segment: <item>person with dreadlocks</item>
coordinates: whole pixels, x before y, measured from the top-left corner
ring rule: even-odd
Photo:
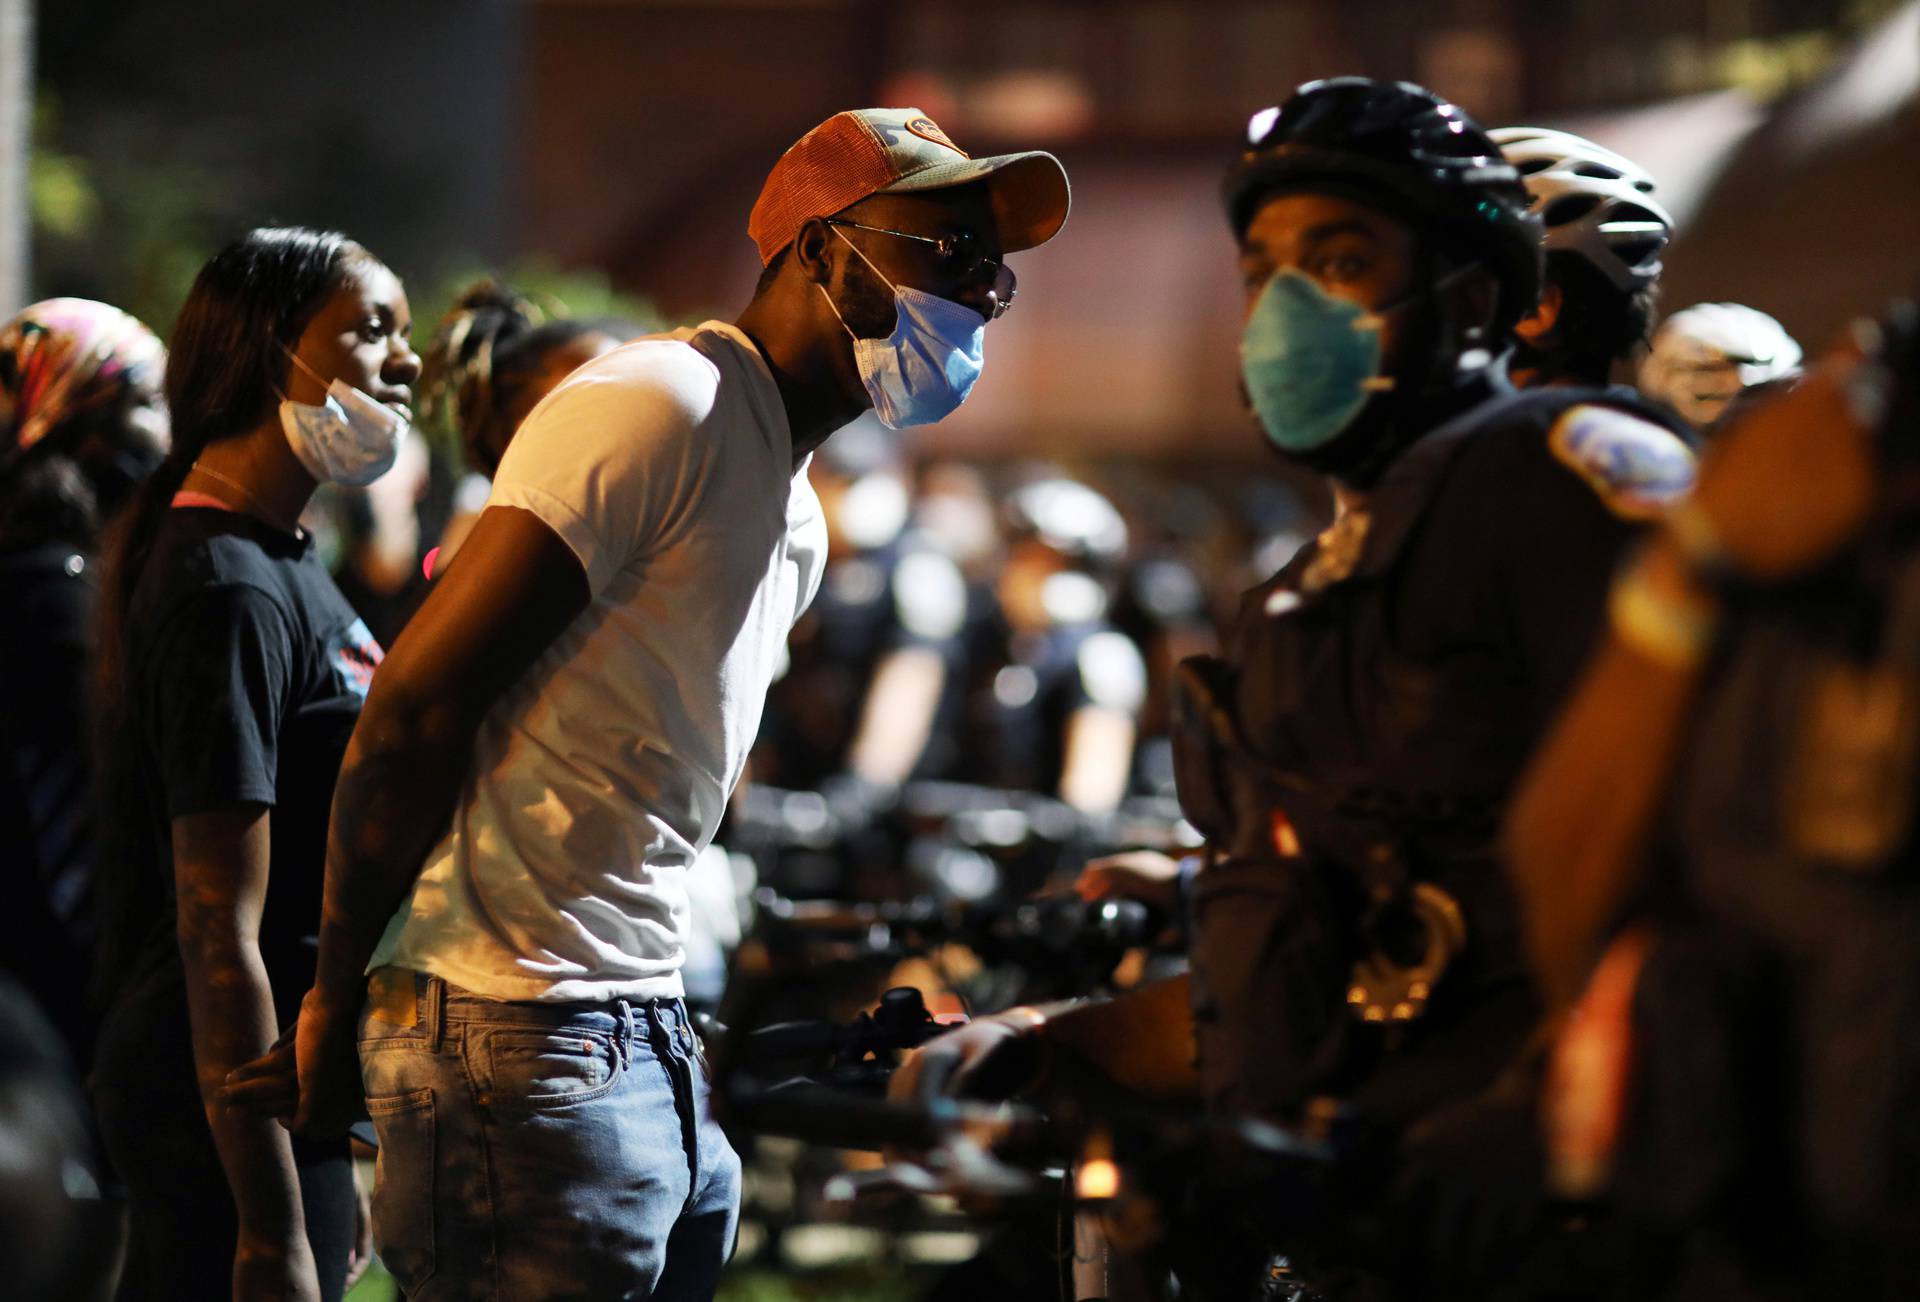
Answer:
[[[472,470],[491,478],[517,428],[543,397],[578,367],[647,332],[639,325],[613,317],[575,318],[487,278],[465,288],[439,324],[424,353],[421,399],[422,418],[438,421],[457,435]]]
[[[97,595],[95,553],[101,527],[157,465],[170,444],[160,387],[166,351],[151,329],[116,307],[85,299],[59,298],[33,304],[0,327],[0,840],[7,866],[0,876],[0,965],[21,981],[63,1033],[77,1063],[90,1057],[91,1029],[76,981],[92,939],[93,866],[84,669],[92,648]]]
[[[450,435],[461,447],[467,472],[455,492],[452,512],[435,547],[427,553],[425,567],[429,578],[443,570],[479,517],[502,455],[522,422],[547,394],[576,368],[645,333],[642,326],[617,317],[570,317],[559,303],[520,294],[488,276],[464,288],[440,322],[424,351],[420,409],[423,427]]]

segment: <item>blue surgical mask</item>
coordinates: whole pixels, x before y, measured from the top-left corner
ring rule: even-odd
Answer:
[[[934,423],[949,415],[965,401],[982,371],[986,319],[976,310],[923,291],[892,284],[850,240],[834,230],[894,293],[896,327],[887,339],[853,339],[854,360],[879,422],[891,429]],[[818,286],[838,319],[841,313],[823,286]]]
[[[1354,303],[1327,295],[1313,279],[1290,268],[1275,275],[1263,289],[1244,328],[1241,347],[1242,376],[1249,399],[1269,439],[1283,452],[1304,453],[1326,446],[1352,424],[1373,394],[1392,389],[1395,381],[1381,374],[1381,316]]]
[[[332,380],[323,403],[315,405],[283,399],[279,410],[283,430],[297,459],[316,481],[361,487],[371,483],[391,468],[397,456],[399,444],[411,423],[406,417],[341,379]],[[318,382],[319,378],[298,356],[288,352],[291,359]]]

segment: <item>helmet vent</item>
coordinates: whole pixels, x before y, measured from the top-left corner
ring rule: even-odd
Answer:
[[[1561,197],[1548,204],[1541,214],[1543,220],[1548,227],[1562,226],[1577,221],[1591,213],[1601,202],[1600,196],[1578,194]]]
[[[1610,246],[1615,255],[1629,268],[1639,269],[1646,267],[1658,258],[1664,247],[1664,241],[1655,239],[1637,239],[1629,241],[1613,242]]]

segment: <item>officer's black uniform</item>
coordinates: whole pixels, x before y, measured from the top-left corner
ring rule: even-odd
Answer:
[[[1496,855],[1500,813],[1520,767],[1581,666],[1599,628],[1614,565],[1635,524],[1691,487],[1693,458],[1671,431],[1622,412],[1599,391],[1562,388],[1515,392],[1496,363],[1413,388],[1433,359],[1416,355],[1366,438],[1375,466],[1342,475],[1369,492],[1245,604],[1224,660],[1186,662],[1178,761],[1181,802],[1210,845],[1188,897],[1194,1022],[1202,1089],[1211,1110],[1294,1122],[1328,1096],[1352,1105],[1363,1127],[1392,1137],[1421,1129],[1492,1082],[1528,1040],[1539,1011],[1521,959],[1515,904]],[[1339,193],[1369,179],[1403,207],[1436,190],[1431,227],[1457,217],[1529,303],[1537,270],[1537,230],[1526,224],[1524,192],[1464,114],[1416,88],[1344,80],[1305,88],[1278,113],[1280,178]],[[1250,189],[1229,176],[1229,205],[1243,223]],[[1455,153],[1455,175],[1433,170],[1444,149]],[[1486,216],[1516,213],[1503,236]],[[1258,141],[1243,168],[1267,166]],[[1423,1295],[1451,1295],[1430,1281]]]
[[[830,562],[816,600],[790,639],[790,669],[771,689],[761,731],[758,778],[778,787],[813,788],[845,769],[862,719],[866,692],[880,663],[892,652],[911,646],[939,654],[947,671],[926,754],[915,767],[915,776],[942,776],[949,765],[961,707],[962,632],[968,594],[953,562],[913,538],[903,537]]]
[[[971,758],[971,780],[1003,789],[1053,795],[1059,791],[1066,764],[1066,748],[1070,722],[1078,710],[1092,705],[1132,714],[1139,710],[1144,670],[1136,647],[1103,618],[1059,624],[1039,632],[1007,634],[992,677],[983,682],[969,704],[967,755]]]
[[[1248,764],[1227,782],[1236,828],[1233,853],[1288,876],[1324,876],[1326,915],[1363,930],[1374,905],[1427,881],[1460,907],[1466,942],[1413,1028],[1364,1038],[1370,1049],[1397,1038],[1404,1048],[1377,1065],[1369,1052],[1327,1058],[1323,1069],[1248,1060],[1246,1047],[1274,1044],[1268,1015],[1251,1007],[1243,1027],[1219,1003],[1196,1006],[1210,1103],[1228,1112],[1282,1112],[1313,1096],[1359,1089],[1363,1110],[1398,1121],[1489,1077],[1531,1028],[1535,1009],[1522,969],[1514,907],[1494,846],[1500,810],[1521,765],[1581,666],[1599,628],[1612,570],[1643,505],[1686,488],[1692,460],[1658,429],[1604,413],[1606,448],[1589,447],[1585,470],[1616,475],[1601,492],[1554,452],[1556,425],[1591,415],[1590,393],[1570,388],[1517,393],[1491,368],[1454,394],[1456,412],[1394,462],[1373,492],[1363,519],[1335,525],[1244,601],[1221,681]],[[1204,974],[1211,949],[1245,950],[1242,941],[1207,942],[1216,911],[1242,921],[1245,911],[1211,906],[1237,892],[1230,875],[1202,871],[1195,885],[1196,968]],[[1346,969],[1326,967],[1334,1010],[1349,997]],[[1359,1048],[1346,1015],[1312,1020]]]

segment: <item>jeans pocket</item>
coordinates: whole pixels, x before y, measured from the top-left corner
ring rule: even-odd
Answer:
[[[533,1109],[559,1107],[595,1099],[610,1091],[615,1084],[614,1049],[603,1035],[564,1028],[549,1029],[492,1030],[487,1034],[491,1104],[494,1108],[521,1106]]]
[[[383,1263],[407,1295],[418,1291],[432,1276],[436,1267],[434,1223],[436,1199],[435,1105],[432,1087],[425,1087],[394,1096],[369,1098],[366,1103],[380,1140],[376,1161],[376,1181],[371,1203],[377,1248]]]

